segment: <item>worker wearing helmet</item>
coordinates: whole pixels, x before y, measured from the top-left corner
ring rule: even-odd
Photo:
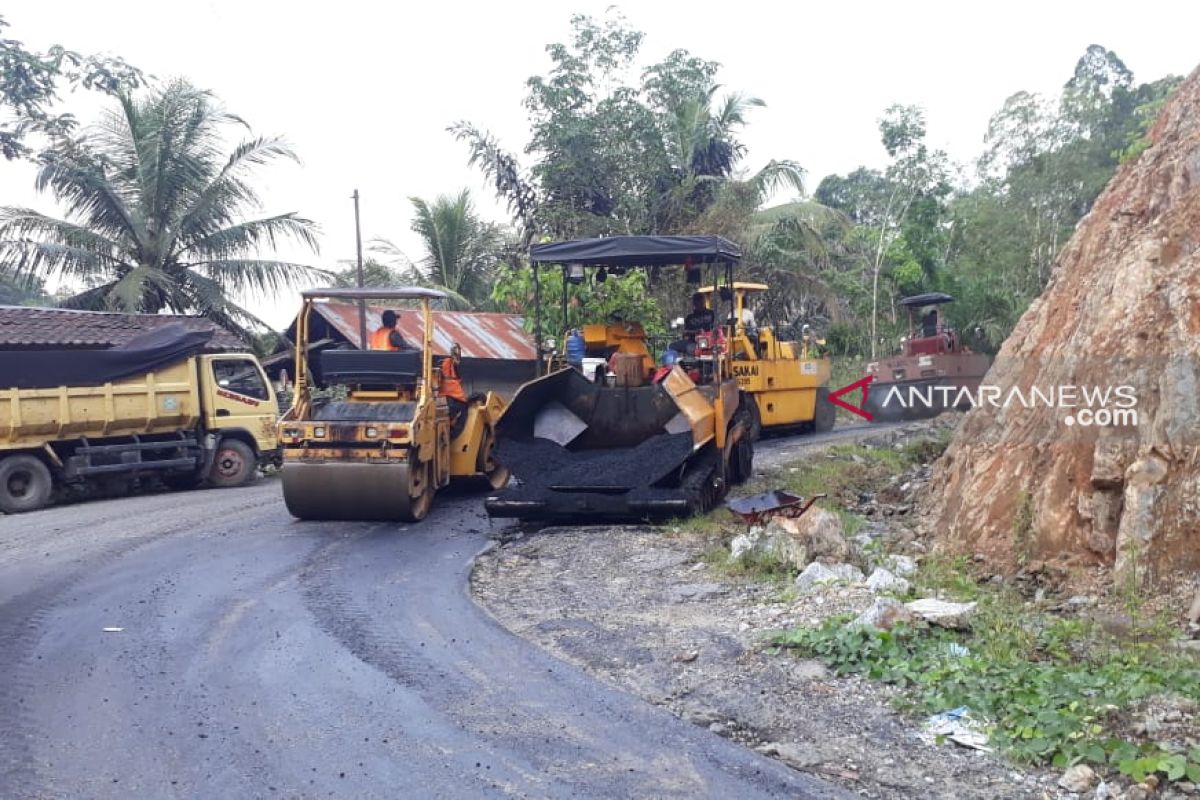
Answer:
[[[441,360],[439,368],[438,396],[446,398],[450,413],[451,425],[451,436],[456,437],[461,431],[466,419],[465,413],[468,404],[468,400],[458,371],[462,356],[460,344],[454,343],[450,350],[450,354]]]
[[[411,349],[396,328],[399,320],[398,312],[391,310],[386,310],[381,314],[382,325],[372,333],[369,344],[371,350],[397,351]]]

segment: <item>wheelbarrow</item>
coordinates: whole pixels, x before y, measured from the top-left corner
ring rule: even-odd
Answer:
[[[748,497],[733,498],[725,503],[727,508],[749,525],[763,523],[772,517],[798,518],[808,510],[816,500],[827,497],[825,493],[816,494],[807,499],[783,490],[777,490]]]

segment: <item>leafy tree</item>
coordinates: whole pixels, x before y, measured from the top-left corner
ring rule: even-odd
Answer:
[[[102,56],[84,56],[56,45],[44,53],[28,50],[20,41],[4,38],[3,33],[8,24],[0,15],[0,153],[7,160],[32,156],[33,152],[26,139],[32,134],[60,137],[70,134],[77,125],[73,116],[53,110],[61,84],[114,95],[135,90],[144,84],[145,80],[141,72],[120,59]]]
[[[603,323],[615,318],[640,321],[650,335],[665,334],[664,315],[658,304],[648,291],[648,277],[643,270],[632,270],[623,275],[611,274],[602,282],[596,281],[596,273],[592,272],[585,283],[577,285],[565,282],[562,270],[542,267],[539,271],[538,283],[541,293],[535,291],[533,268],[525,266],[501,265],[491,297],[503,311],[523,315],[525,330],[535,331],[535,307],[540,309],[543,336],[560,336],[563,322],[563,293],[566,286],[567,329],[588,324]]]
[[[884,175],[888,185],[886,202],[878,213],[871,276],[871,356],[875,357],[878,341],[879,281],[889,253],[898,252],[892,249],[903,233],[913,206],[920,200],[929,200],[948,191],[944,186],[948,172],[945,154],[939,151],[930,152],[924,142],[926,130],[923,110],[915,106],[892,105],[878,124],[882,143],[892,161]]]
[[[409,282],[403,272],[375,258],[367,257],[363,263],[363,286],[381,288],[402,286]],[[338,287],[353,288],[358,286],[358,274],[357,263],[353,261],[343,261],[338,263],[340,268],[332,272],[331,276],[333,285]]]
[[[615,15],[600,23],[586,16],[572,17],[572,42],[547,46],[553,64],[547,75],[530,77],[525,105],[531,121],[531,137],[524,153],[535,161],[527,171],[488,134],[470,123],[458,123],[450,130],[471,148],[471,163],[479,166],[509,206],[527,244],[540,235],[563,238],[611,234],[667,233],[691,230],[715,207],[722,213],[742,204],[743,188],[762,197],[782,185],[802,190],[803,171],[792,161],[773,161],[755,176],[742,177],[737,170],[746,149],[737,137],[750,111],[764,103],[736,92],[719,96],[715,76],[719,66],[678,49],[633,79],[632,71],[643,37]]]
[[[27,208],[0,208],[0,265],[19,274],[58,276],[82,283],[88,288],[66,299],[64,305],[84,309],[154,312],[201,313],[236,333],[264,324],[233,299],[248,293],[273,293],[329,274],[310,267],[259,256],[289,238],[316,250],[315,224],[291,212],[248,220],[243,215],[260,204],[249,178],[253,169],[278,159],[297,159],[280,138],[249,138],[225,155],[222,138],[227,126],[247,126],[242,120],[221,110],[210,94],[176,80],[139,101],[121,94],[118,111],[108,113],[99,126],[80,138],[60,138],[42,156],[36,185],[65,205],[69,219],[60,220]]]

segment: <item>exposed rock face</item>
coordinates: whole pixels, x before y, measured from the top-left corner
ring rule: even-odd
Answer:
[[[934,472],[922,505],[928,520],[950,547],[980,553],[1001,566],[1025,558],[1064,557],[1115,564],[1118,572],[1142,577],[1163,570],[1193,570],[1200,565],[1200,76],[1198,69],[1178,88],[1150,132],[1151,148],[1120,168],[1064,250],[1048,288],[1030,307],[1000,352],[984,383],[1003,389],[1059,391],[1058,387],[1078,387],[1076,403],[1099,410],[1095,394],[1086,404],[1083,389],[1128,386],[1136,397],[1136,418],[1109,425],[1082,425],[1079,407],[1026,407],[1019,400],[998,408],[988,402],[970,411]],[[1119,409],[1120,396],[1109,394],[1107,409]]]

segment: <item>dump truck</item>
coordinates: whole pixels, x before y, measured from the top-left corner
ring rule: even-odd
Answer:
[[[732,371],[741,390],[748,397],[752,437],[757,439],[761,431],[779,432],[792,431],[805,433],[830,431],[835,423],[836,409],[828,400],[831,365],[829,358],[816,352],[819,343],[811,332],[806,332],[796,341],[780,340],[774,327],[748,325],[745,311],[751,296],[769,291],[769,286],[761,283],[733,282],[732,287],[734,337],[731,342]],[[717,294],[711,286],[698,290],[705,295],[708,306],[714,309]],[[724,286],[720,292],[728,294]]]
[[[295,393],[293,403],[279,423],[283,451],[282,488],[286,507],[295,518],[306,519],[421,521],[430,511],[436,491],[453,481],[494,489],[507,483],[508,472],[494,460],[494,422],[505,406],[499,396],[491,392],[469,398],[452,420],[451,401],[439,393],[440,372],[434,369],[434,325],[430,302],[447,298],[443,292],[415,286],[383,289],[315,289],[302,292],[303,305],[296,324]],[[329,300],[419,302],[423,319],[421,347],[401,350],[326,349],[310,356],[310,323],[316,303]]]
[[[0,352],[0,498],[0,509],[8,514],[36,510],[49,502],[56,487],[155,474],[171,488],[190,488],[206,484],[218,487],[238,486],[253,479],[257,466],[279,460],[276,426],[278,407],[274,391],[255,355],[244,353],[202,353],[212,332],[192,330],[174,322],[141,335],[120,347],[99,350],[49,350]]]
[[[615,358],[625,357],[617,374],[618,386],[599,385],[575,368],[557,369],[520,387],[496,423],[496,459],[510,470],[516,481],[489,495],[484,505],[491,516],[538,520],[654,519],[689,516],[715,507],[733,484],[747,480],[752,472],[753,451],[747,413],[725,352],[714,350],[709,378],[698,383],[678,367],[657,374],[638,347],[613,343]],[[578,281],[589,266],[598,270],[683,267],[692,282],[703,280],[705,267],[713,278],[730,282],[740,254],[735,244],[717,236],[619,236],[534,245],[531,252],[536,292],[540,292],[540,270],[546,265],[560,265]],[[535,338],[541,343],[540,305],[535,303]]]

